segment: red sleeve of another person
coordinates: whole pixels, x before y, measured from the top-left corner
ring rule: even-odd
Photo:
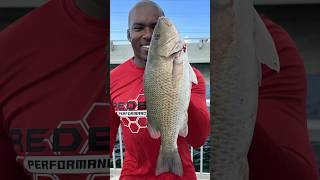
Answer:
[[[263,64],[262,69],[263,77],[259,95],[259,105],[257,117],[257,121],[252,142],[248,156],[250,167],[250,179],[257,180],[318,180],[318,172],[314,154],[309,140],[307,126],[306,101],[306,74],[301,56],[300,56],[295,44],[286,31],[266,17],[262,16],[263,20],[272,36],[276,46],[280,61],[280,72],[278,73],[271,70]]]

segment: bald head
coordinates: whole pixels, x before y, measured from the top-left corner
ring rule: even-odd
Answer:
[[[165,16],[165,15],[162,9],[159,5],[154,2],[150,0],[142,0],[140,1],[133,6],[129,12],[128,19],[128,27],[130,28],[133,16],[137,15],[136,14],[136,10],[142,8],[152,8],[157,11],[163,16]]]
[[[143,0],[134,5],[132,9],[130,10],[128,18],[128,24],[127,37],[130,42],[132,46],[134,54],[134,63],[139,67],[144,67],[147,60],[148,51],[154,29],[160,16],[164,16],[164,13],[160,6],[152,1],[148,0]]]

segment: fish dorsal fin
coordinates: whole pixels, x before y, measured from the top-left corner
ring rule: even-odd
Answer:
[[[267,65],[269,68],[278,72],[280,71],[280,64],[278,54],[273,40],[271,36],[263,22],[258,14],[254,8],[255,7],[252,7],[255,15],[255,49],[256,57],[260,63]]]

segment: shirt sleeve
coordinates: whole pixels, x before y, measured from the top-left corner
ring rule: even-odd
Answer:
[[[262,83],[259,92],[259,102],[256,127],[255,127],[253,139],[248,156],[250,167],[250,179],[269,180],[271,179],[276,180],[290,179],[291,180],[314,180],[318,179],[318,172],[314,153],[309,140],[307,126],[306,101],[306,75],[302,59],[293,41],[285,30],[265,17],[262,17],[266,25],[272,36],[276,46],[280,61],[280,73],[275,72],[263,65],[262,68]]]
[[[1,117],[0,118],[0,171],[0,179],[3,180],[30,180],[30,176],[29,178],[24,172],[23,169],[16,161],[16,155],[13,148],[9,138],[3,126],[3,125]]]
[[[0,138],[0,180],[28,180],[31,178],[23,172],[23,167],[16,162],[16,154],[14,150],[6,129],[4,123],[5,118],[3,115],[3,110],[1,105],[3,104],[2,100],[1,100],[4,93],[6,92],[3,87],[2,80],[1,78],[0,83]],[[6,59],[9,57],[7,52],[9,39],[7,34],[3,30],[0,34],[0,59],[1,63],[0,68],[0,77],[3,77],[8,72],[6,69],[8,63],[7,63]]]
[[[197,85],[193,84],[192,90],[191,91],[191,95],[190,102],[188,110],[188,130],[187,141],[192,147],[197,148],[201,147],[205,142],[209,134],[210,130],[210,119],[208,110],[206,105],[205,80],[200,71],[194,68],[198,81]]]
[[[116,139],[117,135],[120,122],[120,120],[116,113],[115,112],[113,105],[111,105],[109,109],[109,115],[110,119],[109,117],[110,129],[110,144],[109,153],[111,157],[114,146],[116,142]]]

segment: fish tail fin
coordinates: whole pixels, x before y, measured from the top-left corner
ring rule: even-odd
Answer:
[[[181,177],[183,173],[183,169],[181,159],[177,149],[176,149],[171,152],[164,152],[161,147],[159,153],[159,154],[157,162],[156,172],[156,176],[160,175],[162,173],[167,172],[171,172],[176,175]]]

